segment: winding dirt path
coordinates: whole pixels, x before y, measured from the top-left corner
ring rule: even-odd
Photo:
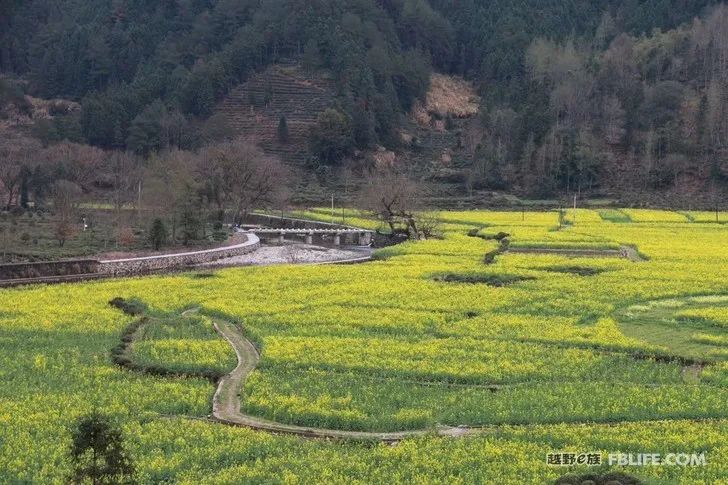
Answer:
[[[272,421],[242,412],[241,394],[247,380],[250,375],[256,368],[261,358],[257,349],[243,334],[240,328],[231,322],[213,317],[213,325],[218,334],[230,344],[236,353],[238,363],[234,370],[222,377],[218,382],[212,405],[212,419],[223,424],[245,427],[274,434],[284,434],[312,438],[335,440],[374,441],[395,443],[408,438],[424,436],[459,437],[477,435],[497,431],[501,425],[474,426],[460,426],[456,427],[439,425],[426,429],[386,432],[353,431],[301,426]],[[629,246],[623,246],[618,250],[609,251],[609,256],[623,257],[635,262],[646,261],[637,250]],[[588,422],[574,424],[586,424],[617,425],[627,422],[669,422],[676,418],[649,420],[621,420],[613,422]],[[368,257],[354,260],[324,262],[316,264],[340,264],[364,262],[372,259]],[[685,418],[693,421],[704,422],[719,421],[722,418]],[[192,308],[182,313],[183,316],[198,312],[200,308]],[[689,369],[699,374],[700,370]]]
[[[213,417],[218,421],[228,424],[242,426],[278,434],[289,434],[307,437],[341,440],[347,440],[396,442],[406,438],[428,435],[447,436],[455,437],[473,433],[477,431],[470,428],[456,428],[444,426],[431,429],[394,432],[374,432],[352,431],[305,427],[274,422],[246,414],[241,411],[240,395],[247,378],[257,366],[260,356],[253,344],[245,337],[235,325],[226,321],[214,320],[215,330],[235,349],[239,363],[234,370],[219,381],[213,400]]]
[[[220,380],[213,398],[213,420],[224,424],[245,427],[275,434],[284,434],[312,438],[336,440],[377,441],[395,443],[407,438],[423,436],[435,436],[455,438],[497,432],[503,425],[463,426],[454,427],[448,426],[438,426],[427,429],[387,432],[352,431],[300,426],[276,422],[243,413],[241,405],[240,395],[248,377],[255,369],[260,359],[260,355],[254,345],[244,336],[239,328],[231,322],[217,319],[213,321],[215,329],[235,350],[238,360],[238,364],[235,369]],[[580,425],[595,424],[610,426],[633,422],[656,423],[673,421],[681,418],[664,418],[662,419],[645,419],[609,421],[601,422],[587,421],[571,423]],[[724,418],[683,418],[695,422],[709,422],[720,421]],[[509,425],[519,427],[540,426],[544,423]]]
[[[186,417],[190,419],[206,419],[228,425],[239,426],[274,434],[285,434],[303,437],[331,440],[372,441],[395,443],[404,439],[423,436],[435,436],[456,438],[497,432],[505,425],[501,424],[459,426],[455,427],[439,425],[424,429],[389,432],[352,431],[300,426],[276,422],[242,412],[240,396],[248,377],[256,368],[261,358],[256,348],[243,334],[242,330],[232,322],[222,319],[213,317],[212,321],[215,331],[232,346],[237,356],[237,364],[234,370],[217,380],[217,388],[213,398],[213,411],[212,418]],[[624,419],[611,421],[581,421],[568,423],[578,425],[587,424],[613,426],[629,422],[654,423],[668,422],[680,419],[696,422],[710,422],[721,421],[726,418],[715,418],[673,417],[658,419]],[[683,369],[684,378],[689,373],[693,382],[698,379],[704,365],[695,365]],[[180,314],[185,317],[201,312],[201,307],[192,307]],[[506,426],[522,427],[537,426],[555,423],[535,423],[531,424],[506,424]],[[135,339],[131,337],[130,341],[123,341],[122,345],[125,355]],[[149,369],[143,369],[124,363],[116,362],[120,365],[138,371],[149,372]],[[134,329],[132,336],[137,336],[144,325],[144,318]],[[482,386],[477,384],[469,387],[486,387],[493,390],[502,386]],[[159,375],[181,375],[172,371],[159,373]]]

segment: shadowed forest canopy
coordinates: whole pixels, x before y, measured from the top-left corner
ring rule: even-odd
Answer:
[[[397,18],[373,0],[343,2],[330,0],[204,1],[63,1],[43,0],[6,5],[14,7],[11,25],[3,27],[1,69],[22,74],[30,80],[30,92],[42,97],[65,97],[83,101],[82,124],[88,142],[108,148],[126,147],[148,151],[130,139],[139,127],[162,118],[184,124],[190,119],[207,117],[230,87],[246,79],[250,72],[271,63],[302,58],[310,69],[329,69],[336,80],[346,111],[361,109],[374,111],[379,133],[384,138],[390,135],[394,112],[409,109],[415,98],[425,96],[431,59],[449,59],[454,41],[450,25],[423,0],[402,2]],[[163,106],[153,104],[159,99]]]
[[[425,98],[432,71],[461,76],[473,82],[481,98],[481,111],[474,127],[478,134],[464,169],[470,187],[513,190],[541,196],[637,183],[640,189],[686,188],[708,183],[724,185],[728,177],[726,112],[728,107],[726,8],[710,0],[520,0],[169,0],[154,2],[135,0],[0,0],[0,71],[26,79],[25,92],[43,98],[64,97],[82,103],[71,126],[43,132],[46,140],[84,142],[104,148],[128,150],[144,156],[165,148],[198,149],[220,131],[214,109],[230,89],[270,64],[296,62],[311,72],[326,73],[335,83],[339,126],[335,127],[336,140],[321,139],[321,130],[311,132],[323,164],[335,164],[355,150],[383,145],[396,151],[401,143],[400,132],[416,100]]]

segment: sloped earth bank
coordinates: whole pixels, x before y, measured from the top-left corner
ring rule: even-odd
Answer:
[[[542,247],[511,247],[506,251],[513,253],[536,254],[547,254],[571,257],[619,257],[627,259],[633,262],[641,262],[646,261],[646,258],[640,254],[638,250],[630,246],[622,245],[619,250],[601,249],[569,249]]]

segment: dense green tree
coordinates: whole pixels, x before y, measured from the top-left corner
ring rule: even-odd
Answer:
[[[279,142],[285,144],[290,141],[290,135],[287,120],[285,116],[281,116],[277,128],[277,138]]]
[[[199,116],[207,116],[211,114],[215,103],[215,95],[212,81],[205,67],[196,67],[182,88],[180,94],[180,102],[184,110],[191,114]]]
[[[321,65],[321,56],[318,44],[315,38],[309,38],[305,44],[302,58],[302,62],[305,68],[310,70],[314,70],[318,69]]]
[[[405,111],[410,111],[416,99],[424,99],[429,87],[430,73],[430,69],[424,57],[416,51],[408,51],[401,56],[398,60],[398,69],[393,77],[393,81],[401,108]]]
[[[391,92],[388,84],[394,84],[398,97],[386,96],[406,109],[424,93],[430,62],[436,58],[438,66],[443,67],[454,46],[453,31],[447,20],[424,0],[409,1],[390,16],[386,9],[373,0],[366,0],[350,5],[342,5],[334,0],[321,0],[317,8],[292,0],[283,0],[256,5],[225,1],[193,2],[183,7],[173,2],[149,3],[109,3],[98,0],[68,5],[54,16],[44,15],[49,0],[32,0],[22,5],[13,2],[15,14],[2,32],[20,40],[3,46],[17,69],[30,73],[34,93],[43,96],[65,96],[83,100],[82,128],[88,142],[102,147],[133,148],[126,145],[127,141],[140,142],[139,126],[147,117],[141,113],[158,98],[171,109],[178,103],[184,115],[207,118],[230,86],[245,79],[250,71],[284,57],[300,57],[308,69],[332,69],[342,92],[357,91],[356,97],[370,98],[374,92]],[[368,71],[367,50],[374,52],[376,84],[351,78],[348,73],[359,70]],[[368,109],[378,119],[389,116],[370,105]],[[259,101],[268,104],[274,94],[267,89],[265,98]],[[111,19],[109,23],[100,22],[101,18]],[[145,152],[149,143],[141,143]]]
[[[353,109],[352,124],[352,131],[354,142],[357,148],[362,149],[370,148],[376,140],[375,121],[373,113],[362,106],[362,103],[358,103]]]
[[[72,432],[72,441],[70,455],[73,467],[73,472],[69,478],[72,483],[91,483],[95,485],[133,483],[134,466],[124,447],[122,432],[116,427],[108,416],[97,412],[94,412],[79,419],[75,428]]]
[[[169,235],[166,226],[161,218],[156,218],[153,222],[150,229],[149,234],[149,239],[153,246],[155,250],[159,250],[162,246],[166,244]]]
[[[192,241],[199,239],[199,236],[203,223],[200,217],[200,200],[199,193],[191,187],[187,187],[182,198],[182,202],[180,208],[179,218],[182,241],[184,245],[188,245]]]
[[[336,164],[346,155],[351,151],[354,145],[354,141],[351,124],[351,121],[347,115],[334,109],[328,109],[319,115],[317,122],[312,131],[311,136],[311,145],[314,152],[320,159],[323,162],[327,164]]]
[[[168,145],[168,140],[164,129],[168,116],[167,110],[161,101],[157,100],[136,117],[132,122],[129,129],[129,133],[126,144],[129,149],[137,154],[145,156]]]

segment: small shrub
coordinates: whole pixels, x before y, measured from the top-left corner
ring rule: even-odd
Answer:
[[[434,281],[450,283],[483,284],[494,287],[501,287],[510,285],[521,281],[534,280],[535,278],[527,276],[500,274],[467,274],[447,273],[434,276],[433,279]]]
[[[487,253],[485,255],[483,260],[485,265],[489,265],[494,263],[498,255],[499,255],[507,251],[510,245],[510,241],[507,237],[503,237],[505,238],[500,239],[500,244],[498,248]]]
[[[48,107],[48,111],[49,115],[54,116],[62,116],[68,114],[69,110],[69,106],[67,104],[60,102],[52,102]]]
[[[510,234],[503,232],[499,232],[496,234],[484,234],[479,237],[481,237],[486,240],[491,240],[502,241],[507,238],[510,237]]]
[[[485,233],[487,234],[479,234],[480,229],[472,229],[468,232],[468,236],[473,237],[478,237],[485,240],[491,240],[502,241],[510,237],[510,234],[501,231],[495,234]]]
[[[572,274],[580,276],[593,276],[597,275],[606,271],[605,269],[581,266],[553,266],[551,267],[543,268],[543,270],[552,272],[568,274]]]
[[[637,478],[621,472],[610,472],[603,475],[599,475],[590,473],[582,475],[570,474],[562,477],[556,480],[555,485],[583,485],[587,484],[602,485],[641,485],[643,482]]]
[[[206,279],[213,278],[217,277],[216,273],[210,272],[200,272],[196,273],[192,273],[191,278],[196,279]]]
[[[109,302],[109,305],[118,309],[122,311],[128,315],[135,316],[143,314],[146,310],[146,305],[139,300],[135,299],[125,299],[120,297],[116,297]]]
[[[71,224],[67,221],[63,220],[59,220],[56,224],[54,229],[54,233],[55,237],[58,242],[60,247],[64,246],[68,239],[72,238],[76,233],[76,228]]]
[[[501,252],[500,250],[496,249],[485,254],[483,261],[487,265],[493,264],[495,262],[496,258]]]
[[[128,247],[132,246],[134,243],[136,238],[132,229],[128,227],[124,227],[126,228],[121,228],[118,232],[117,237],[117,241],[121,246]]]

